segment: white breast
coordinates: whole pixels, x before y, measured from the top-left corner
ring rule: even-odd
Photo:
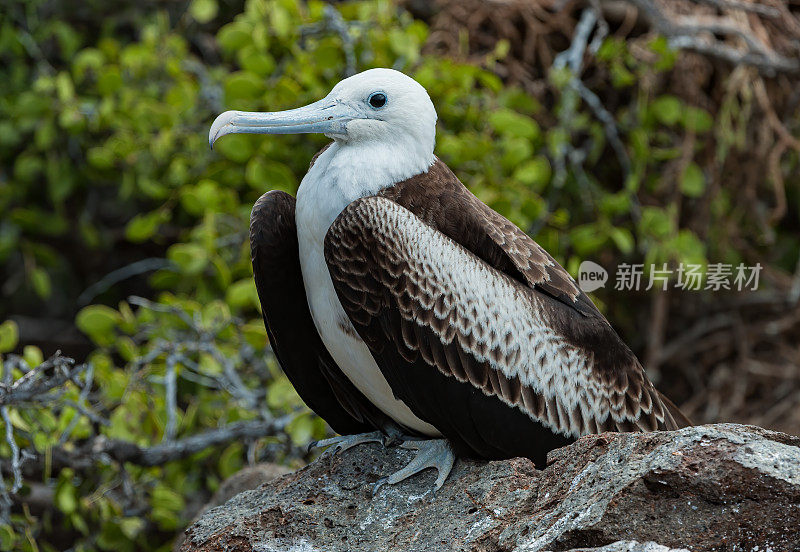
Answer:
[[[431,436],[439,436],[440,432],[434,427],[415,416],[404,403],[396,399],[365,343],[360,339],[338,300],[324,257],[324,241],[328,228],[342,210],[353,200],[377,191],[386,184],[375,181],[375,190],[368,190],[342,175],[344,171],[337,170],[336,156],[339,146],[335,143],[318,157],[315,163],[303,180],[297,194],[296,218],[301,268],[312,318],[324,344],[340,368],[355,386],[374,404],[395,421],[406,427]]]

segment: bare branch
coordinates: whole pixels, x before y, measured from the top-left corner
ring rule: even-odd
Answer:
[[[577,25],[569,48],[556,56],[553,64],[553,68],[560,69],[568,65],[573,74],[578,75],[581,71],[583,59],[591,33],[598,19],[597,13],[594,8],[587,8],[582,12],[581,17]]]
[[[84,381],[82,385],[75,379],[72,381],[81,388],[78,400],[78,402],[68,401],[64,402],[74,408],[79,412],[93,421],[102,423],[108,425],[108,421],[98,416],[89,410],[88,406],[84,406],[87,402],[87,398],[92,386],[94,373],[94,367],[90,364],[88,364],[84,374]],[[59,443],[64,445],[81,418],[76,415],[72,419],[59,438]]]
[[[15,440],[13,426],[7,406],[1,406],[0,411],[5,423],[5,439],[11,449],[12,455],[10,468],[14,478],[14,482],[11,488],[11,492],[15,493],[21,488],[22,484],[20,449]]]
[[[758,14],[766,17],[775,18],[780,16],[780,11],[773,7],[751,2],[745,2],[733,0],[693,0],[695,3],[707,5],[721,9],[728,9],[739,10]]]
[[[172,354],[167,357],[166,365],[167,369],[164,380],[165,384],[167,419],[163,437],[165,441],[173,441],[177,428],[177,362],[176,355]]]
[[[729,62],[735,65],[751,65],[768,74],[774,74],[775,72],[796,73],[800,72],[800,60],[792,59],[777,55],[770,55],[754,52],[743,52],[730,46],[716,42],[710,43],[697,36],[678,35],[669,38],[669,43],[672,48],[679,49],[689,49],[701,54],[712,56]]]
[[[629,158],[619,134],[614,117],[603,105],[599,97],[592,91],[584,85],[582,81],[577,80],[575,85],[583,100],[590,108],[596,117],[603,125],[606,136],[617,157],[624,174],[627,177],[630,173],[631,167]]]
[[[147,467],[158,466],[187,457],[208,448],[239,440],[256,439],[276,435],[283,431],[290,421],[296,416],[294,412],[279,418],[270,420],[260,420],[232,423],[223,427],[210,430],[181,439],[149,447],[143,447],[131,442],[111,439],[104,436],[97,436],[74,448],[54,447],[51,451],[51,469],[56,470],[68,467],[78,471],[93,470],[98,463],[125,462]],[[33,455],[31,461],[25,463],[24,468],[25,473],[36,473],[44,468],[46,460],[44,454],[38,453]],[[7,470],[10,466],[8,461],[1,461],[0,468]]]
[[[138,296],[128,296],[128,302],[134,305],[146,308],[153,311],[168,314],[172,314],[179,317],[184,322],[191,327],[197,327],[196,321],[183,310],[177,307],[160,304]]]
[[[103,293],[118,283],[129,278],[148,272],[162,269],[173,265],[169,260],[161,258],[147,258],[135,262],[115,270],[105,275],[101,279],[90,286],[80,294],[77,300],[78,305],[86,305],[97,296]]]
[[[692,50],[702,54],[729,62],[735,65],[752,65],[764,74],[786,73],[793,74],[800,73],[800,59],[786,57],[775,52],[759,41],[746,29],[730,24],[729,20],[724,18],[708,22],[699,22],[695,19],[689,19],[665,13],[655,0],[625,0],[629,4],[634,5],[654,29],[669,39],[670,45],[675,48]],[[745,42],[747,48],[743,49],[735,48],[715,38],[714,33],[737,36]],[[755,6],[755,4],[722,0],[705,0],[705,3],[721,7],[744,9],[742,5]],[[775,8],[771,8],[768,16],[774,16]]]
[[[301,41],[303,41],[308,37],[322,35],[332,32],[339,36],[341,40],[346,62],[344,76],[347,77],[355,74],[357,70],[357,62],[354,45],[354,40],[350,31],[352,24],[345,21],[338,10],[330,4],[324,5],[324,18],[321,22],[305,26],[301,30]]]
[[[72,358],[62,356],[58,352],[38,366],[30,370],[17,380],[11,383],[12,366],[25,370],[28,364],[11,354],[6,361],[7,366],[4,381],[0,383],[0,406],[13,405],[22,403],[51,402],[55,397],[47,394],[52,390],[56,390],[62,387],[66,382],[71,381],[88,368],[86,364],[76,365]],[[47,374],[52,371],[52,375]]]
[[[580,80],[584,56],[587,50],[597,52],[604,37],[608,35],[608,25],[599,15],[599,0],[593,0],[583,12],[577,25],[569,48],[556,55],[552,66],[554,70],[569,68],[571,75],[566,87],[578,95],[589,107],[597,119],[602,123],[605,134],[617,157],[626,181],[630,173],[631,164],[623,143],[620,137],[614,117],[602,104],[601,100]],[[557,201],[567,177],[566,164],[568,160],[577,179],[584,184],[590,183],[583,164],[588,154],[567,144],[555,153],[553,163],[555,170],[554,183],[546,200],[548,213]],[[578,103],[565,96],[563,110],[559,117],[565,128],[569,128]],[[547,221],[547,217],[540,217],[528,230],[529,234],[536,235]],[[590,44],[589,40],[594,29],[598,29]],[[634,214],[639,210],[634,207]]]

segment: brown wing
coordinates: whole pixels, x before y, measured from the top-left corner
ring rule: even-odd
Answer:
[[[366,432],[376,429],[384,417],[352,384],[341,371],[324,346],[313,324],[306,298],[300,267],[295,219],[295,198],[281,191],[270,191],[262,196],[253,207],[250,224],[251,257],[256,285],[271,346],[282,368],[304,402],[337,432],[343,434]]]
[[[559,300],[584,315],[597,316],[601,314],[588,297],[582,292],[568,272],[560,266],[548,252],[515,225],[482,202],[464,186],[446,164],[437,159],[427,172],[405,180],[379,194],[408,209],[424,222],[450,237],[493,267],[526,285]]]
[[[633,385],[646,378],[641,364],[588,297],[564,268],[533,239],[504,217],[482,202],[464,186],[446,164],[437,159],[428,172],[412,177],[384,191],[381,195],[408,209],[424,222],[452,239],[493,267],[538,293],[555,299],[562,305],[551,304],[552,326],[569,342],[593,357],[592,365],[599,378],[622,389],[628,380]],[[671,401],[663,401],[668,403],[667,426],[671,427],[676,419],[680,418],[680,427],[692,424]]]
[[[542,441],[542,426],[553,435],[570,438],[606,430],[634,431],[675,428],[675,424],[636,359],[566,272],[532,240],[485,206],[479,207],[451,185],[427,180],[427,196],[415,196],[400,184],[380,197],[360,199],[348,206],[329,229],[325,246],[326,259],[341,303],[370,349],[397,396],[421,417],[481,456],[534,455],[541,453],[523,438],[528,434]],[[449,408],[466,400],[471,404],[468,414],[451,415]],[[493,231],[484,231],[498,216],[505,222]],[[531,255],[525,262],[513,261],[526,251]],[[521,419],[506,411],[526,414]]]

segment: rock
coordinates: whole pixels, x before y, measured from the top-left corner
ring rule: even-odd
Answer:
[[[233,497],[244,491],[253,489],[279,476],[289,473],[291,469],[278,464],[265,462],[249,466],[246,466],[223,481],[217,490],[205,506],[200,509],[195,516],[195,520],[207,510],[225,503]],[[185,539],[185,535],[180,533],[173,544],[173,551],[178,552]]]
[[[653,542],[640,543],[636,541],[619,541],[597,548],[587,548],[573,549],[568,552],[691,552],[684,548],[678,549],[666,547]]]
[[[433,469],[392,487],[382,487],[374,498],[371,491],[376,480],[399,468],[413,456],[408,450],[365,444],[336,455],[326,455],[301,470],[238,495],[224,505],[208,511],[188,529],[182,551],[385,551],[562,551],[575,550],[657,552],[686,548],[695,551],[792,551],[800,549],[800,438],[749,426],[720,424],[647,434],[604,434],[584,437],[572,445],[552,452],[546,469],[538,472],[529,460],[521,458],[490,462],[460,460],[443,488],[434,496],[431,490],[435,475]]]

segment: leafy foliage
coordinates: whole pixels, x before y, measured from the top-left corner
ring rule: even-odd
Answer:
[[[24,550],[162,550],[219,481],[253,458],[297,463],[304,455],[298,447],[325,434],[325,425],[306,411],[269,355],[250,268],[247,229],[250,206],[268,188],[295,192],[312,156],[325,142],[324,137],[229,135],[210,152],[206,135],[212,119],[224,109],[277,110],[309,103],[324,95],[344,74],[349,60],[341,36],[325,28],[325,5],[318,0],[249,0],[232,21],[217,0],[192,0],[181,13],[135,11],[134,24],[113,20],[96,33],[83,33],[81,25],[45,18],[47,3],[42,0],[0,15],[0,63],[5,67],[0,92],[0,319],[18,313],[70,317],[92,343],[91,371],[67,383],[61,395],[44,406],[27,403],[8,407],[17,445],[45,457],[56,448],[73,449],[99,436],[148,447],[237,421],[293,416],[279,436],[233,443],[160,466],[143,466],[100,458],[89,468],[34,469],[19,492],[22,498],[43,486],[52,493],[52,506],[38,511],[14,507],[11,525],[0,526],[0,547]],[[722,155],[736,146],[737,107],[722,121],[672,95],[653,96],[637,84],[642,78],[671,70],[674,55],[660,39],[651,43],[652,64],[635,61],[622,41],[607,38],[597,56],[615,86],[632,100],[614,119],[631,166],[627,179],[610,150],[607,130],[570,85],[571,74],[555,69],[550,76],[555,102],[546,108],[517,86],[507,86],[487,68],[508,53],[503,42],[478,66],[422,53],[429,30],[393,3],[359,1],[337,6],[348,26],[358,67],[391,66],[407,71],[428,89],[439,113],[437,152],[481,199],[527,230],[574,273],[585,258],[701,262],[710,257],[735,262],[740,255],[723,234],[730,198],[721,192],[711,201],[712,236],[698,236],[676,210],[671,184],[677,181],[682,201],[690,203],[708,195],[708,177],[690,155],[679,175],[663,174],[672,161],[685,154],[678,137],[691,131],[698,152],[715,136]],[[21,357],[5,356],[6,377],[17,380],[43,362],[41,350],[20,345],[17,325],[10,321],[0,324],[0,353],[21,352]],[[75,298],[116,269],[122,275],[93,290],[87,307]],[[152,257],[164,261],[147,277],[132,264]],[[11,446],[2,443],[0,457],[12,458]],[[134,291],[155,300],[127,299]]]

